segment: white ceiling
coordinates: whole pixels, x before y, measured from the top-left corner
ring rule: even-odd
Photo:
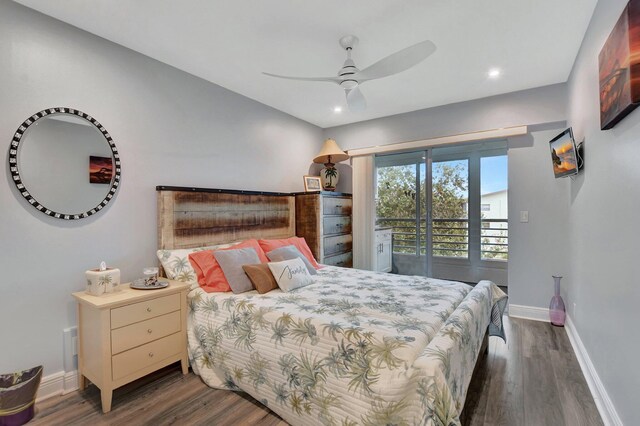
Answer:
[[[22,4],[324,128],[441,105],[562,82],[567,80],[597,0],[226,0],[16,0]],[[261,71],[298,76],[334,76],[342,65],[345,55],[337,40],[345,34],[355,34],[361,41],[352,54],[357,66],[361,69],[398,50],[426,39],[432,40],[439,48],[435,54],[414,68],[394,76],[364,83],[361,88],[368,101],[367,111],[356,113],[347,111],[343,89],[330,83],[281,80],[262,75]],[[502,76],[495,81],[487,77],[488,70],[495,67],[502,69]],[[335,106],[343,106],[344,111],[338,115],[332,111]]]

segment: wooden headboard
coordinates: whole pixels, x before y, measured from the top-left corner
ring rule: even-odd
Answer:
[[[295,235],[295,197],[290,194],[230,190],[160,186],[156,187],[158,194],[158,249],[181,249],[201,247],[227,243],[251,238],[274,239],[287,238]]]

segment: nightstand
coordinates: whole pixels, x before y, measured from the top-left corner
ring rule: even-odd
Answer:
[[[113,390],[170,364],[180,360],[183,374],[188,374],[188,364],[186,330],[186,316],[187,310],[186,297],[190,284],[172,281],[167,288],[154,290],[134,290],[125,284],[122,291],[95,297],[84,292],[73,293],[74,298],[78,301],[78,359],[79,389],[85,389],[88,379],[101,390],[102,409],[104,413],[110,412]]]

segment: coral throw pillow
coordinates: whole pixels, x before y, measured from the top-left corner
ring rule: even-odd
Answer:
[[[221,267],[215,258],[211,250],[190,253],[189,260],[196,274],[198,282],[201,288],[208,293],[215,292],[227,292],[232,290],[227,280]],[[253,240],[247,240],[231,247],[225,248],[219,250],[234,250],[246,248],[254,248],[261,262],[264,263],[270,262],[258,243],[255,239]]]
[[[313,255],[311,251],[304,238],[294,237],[286,239],[258,240],[258,242],[264,253],[270,252],[276,249],[290,245],[294,245],[304,256],[312,265],[315,269],[319,269],[320,267]]]

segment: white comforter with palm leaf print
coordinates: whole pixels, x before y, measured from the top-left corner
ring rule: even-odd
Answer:
[[[467,389],[484,335],[491,318],[492,307],[506,296],[492,282],[484,281],[473,288],[465,284],[418,277],[410,277],[325,266],[317,276],[315,284],[287,293],[277,290],[261,295],[254,291],[237,295],[230,293],[207,293],[197,288],[191,292],[188,337],[191,366],[209,386],[246,391],[291,424],[319,424],[354,425],[404,424],[458,425]]]

